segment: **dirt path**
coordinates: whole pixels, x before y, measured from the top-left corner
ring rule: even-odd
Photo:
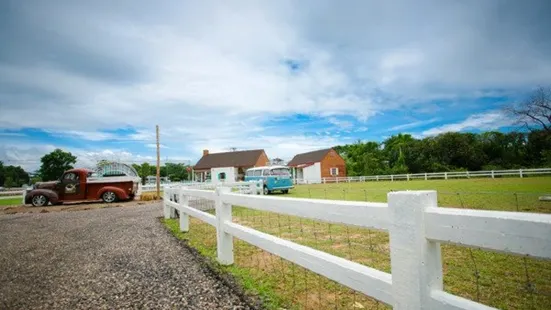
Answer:
[[[116,309],[133,308],[156,309],[249,309],[238,296],[198,264],[192,253],[164,229],[158,218],[162,214],[160,203],[116,208],[102,208],[78,212],[59,212],[4,215],[0,217],[0,309]]]

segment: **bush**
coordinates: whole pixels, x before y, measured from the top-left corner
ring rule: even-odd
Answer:
[[[161,197],[158,197],[156,193],[143,193],[142,195],[141,193],[140,200],[143,201],[147,201],[160,200],[162,196],[162,194],[161,193]]]

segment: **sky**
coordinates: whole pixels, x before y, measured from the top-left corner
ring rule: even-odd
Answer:
[[[0,94],[0,160],[32,170],[38,168],[40,157],[58,147],[78,155],[80,166],[89,166],[101,158],[136,163],[155,159],[155,125],[160,127],[161,157],[164,161],[196,163],[205,148],[213,152],[264,148],[270,158],[290,159],[298,153],[364,140],[381,141],[396,133],[409,133],[419,138],[450,131],[511,130],[512,121],[501,113],[502,106],[517,103],[534,89],[551,81],[550,1],[407,1],[284,1],[192,1],[170,0],[159,2],[139,0],[104,1],[36,0],[2,0],[0,4]]]

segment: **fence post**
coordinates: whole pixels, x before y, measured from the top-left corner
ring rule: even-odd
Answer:
[[[256,185],[259,191],[259,195],[264,195],[263,181],[260,181],[260,180],[256,182]]]
[[[391,181],[393,181],[393,175],[391,175]]]
[[[379,176],[377,174],[376,179],[376,181],[379,181]]]
[[[29,188],[24,188],[22,198],[22,205],[25,205],[25,199],[28,189]]]
[[[325,184],[326,183],[326,179],[324,178],[322,178],[322,183]]]
[[[466,174],[467,178],[471,178],[470,177],[469,171],[466,171]]]
[[[183,232],[188,232],[189,230],[189,215],[182,210],[181,209],[179,213],[180,221],[179,219],[180,225],[180,231]],[[189,196],[183,194],[183,187],[179,186],[181,187],[178,190],[178,200],[180,205],[189,207]]]
[[[248,184],[249,186],[250,195],[257,195],[258,193],[258,183],[256,182],[251,182]]]
[[[520,178],[523,178],[523,170],[521,169],[519,169],[519,174]]]
[[[447,172],[444,173],[445,179],[446,181],[448,178]]]
[[[167,202],[169,199],[168,193],[169,192],[165,191],[163,193],[163,210],[165,220],[170,218],[170,208],[167,203]]]
[[[427,177],[427,173],[425,173],[425,182],[428,178]]]
[[[491,176],[493,180],[495,178],[494,171],[495,170],[491,170]]]
[[[231,234],[224,232],[223,228],[225,222],[232,222],[232,204],[222,203],[221,196],[225,193],[230,193],[232,188],[224,187],[216,187],[216,202],[215,208],[217,223],[216,227],[217,235],[217,254],[218,262],[222,265],[230,265],[234,263],[233,248],[233,238]]]
[[[431,290],[442,290],[443,284],[440,243],[431,242],[425,238],[425,227],[426,223],[424,219],[425,209],[431,207],[437,207],[437,198],[436,191],[418,191],[408,192],[403,191],[387,193],[390,216],[390,226],[389,230],[392,277],[392,286],[394,301],[393,309],[424,309],[429,305]]]
[[[407,181],[410,181],[410,176],[411,175],[407,174],[406,173]]]

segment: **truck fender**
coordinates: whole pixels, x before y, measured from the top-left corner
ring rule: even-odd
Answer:
[[[47,189],[34,189],[26,193],[25,200],[25,204],[30,204],[32,200],[32,197],[36,195],[43,195],[47,197],[49,201],[53,204],[57,203],[59,200],[58,194],[55,192],[51,190]]]
[[[118,199],[123,200],[127,200],[129,197],[127,193],[123,190],[117,187],[111,186],[104,186],[106,187],[102,187],[98,192],[97,200],[98,199],[99,200],[106,191],[110,191],[114,192],[117,196]]]

